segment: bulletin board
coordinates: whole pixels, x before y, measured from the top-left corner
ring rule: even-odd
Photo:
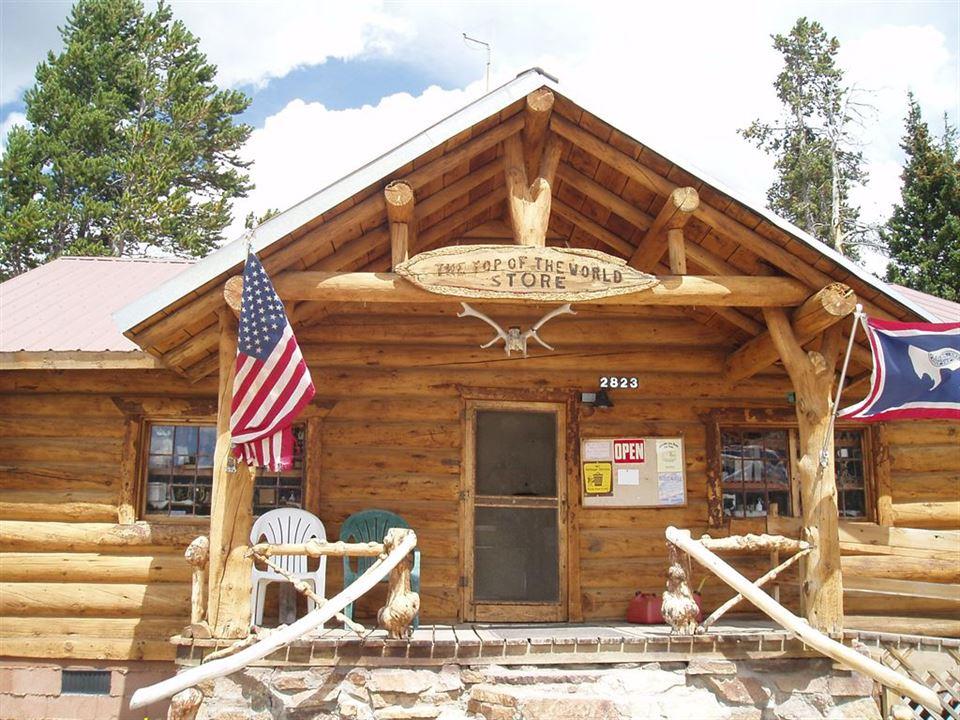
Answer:
[[[618,438],[590,438],[581,440],[581,496],[583,507],[677,507],[686,505],[686,483],[683,439],[679,437],[622,437]]]

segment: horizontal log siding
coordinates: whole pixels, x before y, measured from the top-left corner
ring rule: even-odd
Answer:
[[[639,390],[611,392],[616,407],[606,410],[580,409],[581,436],[683,435],[686,447],[688,506],[668,509],[580,509],[578,534],[583,620],[621,619],[635,591],[661,592],[666,559],[663,529],[668,523],[719,536],[707,526],[705,415],[715,407],[773,406],[785,409],[789,380],[776,367],[736,385],[723,381],[721,359],[734,342],[671,309],[639,308],[634,315],[602,314],[555,320],[541,333],[557,352],[531,348],[531,359],[506,358],[500,349],[478,350],[490,332],[481,322],[450,317],[343,314],[326,319],[301,335],[318,390],[320,467],[310,467],[311,503],[334,538],[347,515],[372,506],[393,511],[406,518],[421,539],[422,621],[452,621],[458,614],[459,541],[458,528],[462,438],[460,400],[462,387],[514,389],[529,392],[559,388],[596,389],[601,374],[639,376]],[[4,567],[0,624],[4,655],[43,657],[170,658],[173,651],[164,639],[188,622],[189,570],[182,558],[183,547],[204,527],[155,522],[124,529],[116,525],[124,418],[111,398],[133,400],[147,394],[167,402],[215,399],[215,377],[193,385],[165,371],[23,371],[0,373],[0,561]],[[960,527],[951,512],[960,497],[960,462],[956,427],[940,422],[889,425],[893,511],[898,526]],[[847,612],[862,614],[944,611],[938,601],[902,602],[890,597],[848,596]],[[705,605],[712,608],[732,593],[712,576],[704,587]],[[358,616],[371,618],[386,592],[384,584],[357,605]],[[737,559],[736,565],[753,577],[767,569],[766,557]],[[342,584],[341,562],[328,562],[328,593],[334,593]],[[786,576],[781,598],[796,609],[795,570]],[[526,324],[538,314],[502,309],[509,324]],[[740,521],[732,531],[762,530],[762,522]],[[694,584],[703,576],[695,567]]]

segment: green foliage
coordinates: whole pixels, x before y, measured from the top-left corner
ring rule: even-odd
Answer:
[[[219,90],[214,81],[216,69],[199,49],[197,40],[162,0],[153,12],[146,12],[141,0],[78,0],[61,32],[65,50],[37,66],[35,85],[24,96],[29,127],[12,129],[0,169],[0,277],[15,275],[61,254],[132,255],[154,248],[165,253],[201,256],[217,246],[230,219],[231,200],[250,190],[245,162],[237,154],[252,129],[233,120],[251,101],[241,92]]]
[[[820,23],[799,18],[787,36],[773,35],[774,46],[783,56],[784,66],[773,85],[784,108],[779,124],[766,123],[756,120],[739,134],[776,158],[775,165],[778,177],[767,193],[768,207],[818,239],[848,255],[855,256],[857,240],[865,230],[858,224],[859,210],[849,204],[850,188],[866,181],[862,155],[857,149],[852,132],[859,111],[852,99],[852,90],[843,84],[843,73],[834,62],[840,46],[836,38],[828,37]]]
[[[250,211],[245,218],[244,226],[247,230],[251,230],[262,224],[273,217],[280,214],[280,210],[276,208],[270,208],[258,217],[254,211]]]
[[[950,300],[960,301],[960,162],[957,145],[957,130],[945,120],[943,137],[939,140],[932,136],[913,94],[908,95],[909,107],[901,146],[907,156],[902,176],[901,202],[896,205],[882,232],[882,238],[891,259],[887,272],[887,280]]]

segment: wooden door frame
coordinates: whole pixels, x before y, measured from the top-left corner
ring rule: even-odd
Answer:
[[[568,425],[570,406],[564,399],[511,400],[478,398],[465,396],[463,400],[462,425],[463,451],[459,500],[460,510],[460,615],[464,621],[520,621],[561,622],[569,619],[570,561],[568,550],[569,537],[571,533],[568,497]],[[478,603],[473,601],[474,564],[475,466],[476,415],[478,410],[491,410],[545,412],[553,413],[556,420],[556,448],[555,452],[557,501],[558,600],[550,603],[536,602]],[[481,613],[482,617],[478,617],[478,606],[482,606]]]

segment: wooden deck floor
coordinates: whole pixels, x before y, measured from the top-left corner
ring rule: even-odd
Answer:
[[[324,629],[264,659],[258,664],[274,666],[333,665],[344,663],[359,665],[430,665],[454,662],[474,664],[581,664],[688,660],[693,657],[744,658],[805,657],[816,655],[784,630],[764,621],[732,621],[715,627],[707,634],[695,636],[672,636],[667,625],[644,626],[619,623],[568,624],[489,624],[427,625],[419,627],[408,640],[388,640],[384,631],[374,630],[363,636],[338,628]],[[229,645],[228,641],[173,638],[178,647],[178,662],[185,665],[197,664],[208,654]]]
[[[667,625],[644,626],[621,623],[470,624],[421,626],[407,640],[389,640],[384,630],[373,630],[362,636],[339,628],[325,628],[255,663],[266,666],[325,666],[343,664],[377,666],[464,664],[593,664],[684,661],[696,658],[754,659],[820,657],[792,635],[770,621],[733,619],[710,629],[705,635],[687,636],[672,635]],[[847,630],[834,638],[848,644],[856,642],[872,649],[884,643],[920,650],[939,650],[946,647],[960,648],[960,640],[867,630]],[[195,665],[211,653],[229,646],[231,641],[182,638],[178,636],[171,639],[178,647],[178,664]]]

